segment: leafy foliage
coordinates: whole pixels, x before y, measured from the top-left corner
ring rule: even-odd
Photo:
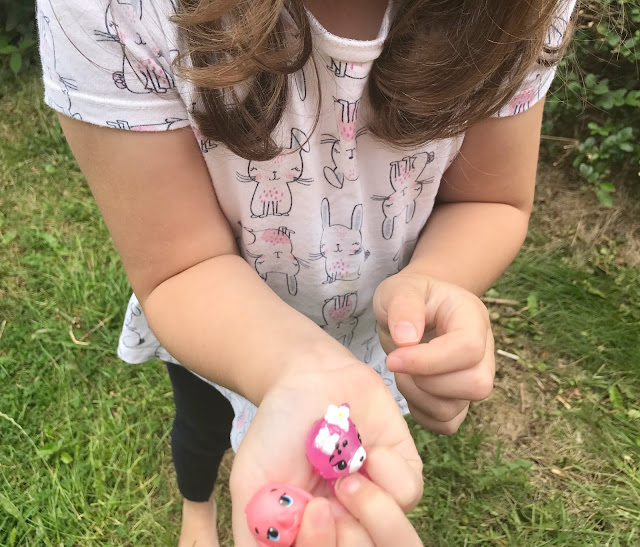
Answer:
[[[18,0],[0,0],[0,62],[7,60],[12,71],[16,74],[33,63],[36,57],[37,49],[35,14],[35,9],[33,1]]]
[[[558,75],[547,103],[544,133],[575,139],[575,145],[571,147],[573,165],[585,181],[594,188],[601,202],[611,207],[614,183],[637,180],[640,161],[640,33],[640,0],[586,0],[580,6],[572,47],[559,68]]]

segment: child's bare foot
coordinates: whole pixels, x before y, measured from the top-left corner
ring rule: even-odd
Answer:
[[[194,502],[185,499],[183,505],[182,520],[182,524],[178,547],[219,547],[217,532],[216,518],[217,514],[215,499],[213,495],[208,502]]]

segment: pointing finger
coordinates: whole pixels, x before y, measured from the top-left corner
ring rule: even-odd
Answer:
[[[429,342],[409,347],[398,348],[389,354],[386,361],[388,369],[392,372],[400,372],[409,374],[430,376],[468,369],[474,367],[484,358],[487,348],[487,331],[485,326],[481,331],[477,329],[470,330],[466,329],[457,330],[443,334],[434,338]]]

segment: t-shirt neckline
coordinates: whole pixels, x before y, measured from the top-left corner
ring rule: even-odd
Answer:
[[[377,37],[371,40],[360,40],[342,37],[333,34],[323,27],[307,8],[306,12],[310,23],[314,44],[314,49],[335,59],[356,62],[374,61],[380,54],[385,40],[388,34],[392,18],[394,0],[388,0],[387,5]]]

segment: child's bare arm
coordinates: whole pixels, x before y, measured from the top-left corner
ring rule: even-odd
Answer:
[[[151,133],[130,132],[99,127],[61,116],[60,122],[76,158],[87,179],[124,264],[128,277],[155,334],[169,352],[194,371],[243,395],[257,404],[285,367],[296,357],[296,366],[303,366],[299,355],[314,355],[330,362],[354,358],[345,348],[307,318],[283,302],[239,255],[233,234],[218,204],[205,162],[190,129]]]
[[[456,284],[478,295],[482,294],[496,280],[517,254],[526,235],[533,199],[544,101],[541,100],[525,113],[504,118],[491,118],[468,130],[459,154],[444,175],[434,210],[420,238],[408,270],[421,273]]]
[[[539,102],[527,112],[514,117],[487,120],[469,130],[459,154],[445,174],[435,209],[420,238],[410,264],[398,274],[383,281],[377,289],[374,303],[382,346],[389,355],[387,365],[396,375],[397,385],[407,400],[413,417],[425,427],[443,433],[454,433],[465,418],[470,400],[482,400],[491,393],[495,371],[493,340],[487,310],[477,297],[489,287],[515,257],[525,237],[533,198],[543,104]]]

